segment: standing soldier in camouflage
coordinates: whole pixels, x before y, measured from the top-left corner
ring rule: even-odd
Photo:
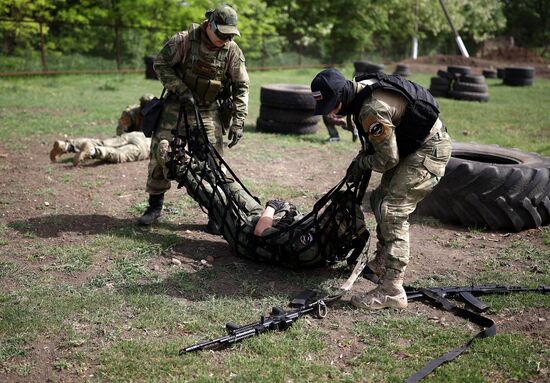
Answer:
[[[443,175],[451,153],[451,143],[445,127],[439,117],[439,108],[431,94],[420,86],[398,76],[378,74],[360,76],[353,81],[346,80],[342,74],[332,67],[321,72],[312,80],[311,87],[316,103],[315,114],[324,115],[330,113],[348,117],[348,125],[355,123],[368,151],[361,151],[355,159],[350,177],[355,178],[368,168],[383,173],[381,183],[371,194],[370,204],[376,218],[378,243],[374,259],[369,263],[369,267],[380,277],[380,285],[365,294],[353,295],[351,302],[358,308],[379,309],[388,307],[401,308],[407,307],[407,298],[403,286],[404,272],[409,261],[409,227],[408,218],[418,204],[437,184]]]
[[[149,101],[154,97],[150,94],[144,94],[140,99],[140,104],[129,106],[123,111],[119,119],[116,131],[116,137],[104,140],[91,138],[79,138],[55,141],[52,149],[50,152],[50,158],[52,162],[56,162],[60,156],[66,153],[76,153],[73,159],[73,165],[77,165],[86,159],[97,159],[112,163],[117,163],[139,161],[147,159],[149,156],[150,144],[151,140],[144,135],[141,130],[141,110],[145,105]]]
[[[236,36],[240,36],[237,26],[237,13],[232,7],[222,4],[206,13],[206,19],[200,25],[192,24],[188,31],[179,32],[166,43],[154,61],[154,68],[167,93],[159,123],[152,138],[151,152],[156,153],[160,140],[172,140],[171,130],[176,127],[180,108],[186,104],[191,126],[195,126],[193,109],[189,103],[190,99],[198,105],[208,138],[219,153],[223,154],[223,133],[228,130],[229,148],[237,144],[243,135],[243,129],[248,110],[248,98],[249,80],[242,51],[232,39]],[[149,206],[137,223],[150,226],[161,214],[165,192],[170,188],[170,181],[163,174],[161,165],[152,154],[150,160],[146,190],[149,195]],[[215,227],[209,221],[209,230],[216,231]]]

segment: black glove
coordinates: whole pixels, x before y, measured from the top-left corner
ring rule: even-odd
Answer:
[[[239,141],[243,136],[243,127],[241,126],[236,125],[232,125],[229,130],[228,137],[229,141],[231,141],[228,146],[230,148],[237,144]]]
[[[361,165],[362,161],[364,160],[365,156],[364,152],[361,151],[354,159],[348,168],[346,177],[348,182],[355,184],[359,183],[362,177],[365,170]]]
[[[177,93],[177,94],[180,104],[184,104],[189,103],[193,104],[194,102],[194,100],[192,92],[188,89],[186,91],[180,94],[181,93]]]
[[[273,199],[275,200],[271,200],[266,203],[266,207],[270,207],[274,209],[276,213],[285,207],[285,201],[280,199]]]

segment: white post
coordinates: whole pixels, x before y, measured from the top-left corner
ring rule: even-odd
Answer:
[[[460,36],[458,34],[456,37],[456,42],[461,53],[464,57],[470,57],[468,52]]]
[[[412,42],[412,59],[415,60],[417,59],[418,55],[418,41],[417,37],[413,37]]]

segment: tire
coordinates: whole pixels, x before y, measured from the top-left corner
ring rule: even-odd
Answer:
[[[504,85],[515,86],[531,86],[533,83],[533,78],[528,78],[510,77],[506,77],[502,80]]]
[[[437,74],[440,78],[448,79],[446,80],[451,81],[455,79],[456,77],[454,74],[446,71],[440,70],[439,71],[438,69]]]
[[[484,70],[483,69],[482,74],[485,78],[493,78],[491,79],[497,78],[497,71],[491,70]]]
[[[418,206],[416,213],[435,217],[446,223],[458,223],[468,227],[484,227],[494,230],[512,230],[517,231],[549,224],[550,220],[550,158],[531,153],[526,153],[516,149],[509,149],[491,145],[453,143],[452,156],[446,168],[445,175],[431,193]]]
[[[270,84],[270,85],[261,86],[260,97],[261,104],[283,109],[291,109],[314,110],[315,106],[315,101],[308,85],[280,84]]]
[[[410,69],[408,65],[402,64],[397,64],[394,72],[392,73],[395,75],[399,75],[405,77],[409,76],[410,74]]]
[[[266,105],[261,105],[259,117],[266,121],[275,121],[289,123],[314,124],[318,123],[322,117],[317,115],[313,116],[313,110],[291,109],[286,109],[276,108]]]
[[[481,93],[467,92],[453,90],[449,92],[449,96],[454,99],[460,100],[473,101],[485,102],[489,101],[489,94],[487,93]]]
[[[463,75],[459,77],[459,81],[463,83],[482,84],[486,84],[485,77],[481,75]]]
[[[462,75],[466,75],[471,73],[471,68],[468,66],[448,66],[447,69],[447,71],[453,74]]]
[[[459,81],[454,84],[453,90],[458,91],[464,92],[481,93],[488,93],[488,88],[487,84],[482,84],[470,83]]]
[[[383,72],[384,70],[384,65],[371,63],[367,61],[357,61],[359,62],[354,62],[355,73],[360,74],[372,73]]]
[[[358,61],[354,62],[354,69],[356,73],[361,73],[366,72],[366,66],[370,64],[370,62],[366,61]]]
[[[431,86],[433,85],[438,86],[444,86],[449,87],[451,82],[449,79],[440,77],[431,77],[430,87]]]
[[[505,75],[505,71],[504,68],[497,68],[497,78],[499,79],[503,79]]]
[[[504,68],[505,72],[504,78],[510,77],[527,78],[533,78],[535,73],[535,69],[532,67],[506,67],[505,70]]]
[[[272,121],[265,120],[261,118],[257,119],[256,129],[259,131],[268,133],[291,134],[301,135],[308,134],[314,134],[317,130],[317,123],[309,124]]]
[[[445,85],[432,85],[429,87],[430,91],[432,91],[449,92],[449,86]]]
[[[448,97],[448,91],[439,90],[430,88],[429,90],[431,94],[435,97],[446,98]]]

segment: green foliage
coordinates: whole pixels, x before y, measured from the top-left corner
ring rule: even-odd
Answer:
[[[503,0],[504,6],[504,13],[507,19],[506,33],[514,37],[521,46],[534,47],[543,47],[545,53],[550,46],[550,8],[547,0],[524,0],[520,1],[514,0]]]
[[[437,1],[421,0],[356,1],[351,0],[236,0],[232,3],[239,13],[239,26],[242,36],[237,39],[248,60],[256,65],[274,65],[286,51],[297,53],[297,65],[306,57],[323,62],[342,62],[367,56],[372,59],[374,54],[397,58],[408,54],[412,37],[416,35],[422,41],[421,48],[426,53],[452,47],[452,52],[457,52],[450,28]],[[41,20],[46,52],[46,61],[49,69],[57,69],[60,56],[84,55],[110,60],[112,69],[118,51],[122,66],[133,68],[143,66],[143,57],[156,54],[167,39],[175,33],[203,20],[205,11],[214,5],[214,1],[194,0],[183,2],[175,0],[146,0],[137,2],[132,0],[88,0],[84,1],[52,0],[28,1],[0,0],[0,16],[7,19],[22,20],[26,22],[0,21],[0,39],[3,53],[9,58],[14,56],[25,60],[18,64],[9,59],[2,60],[1,67],[5,70],[29,70],[28,65],[40,67],[39,41]],[[446,2],[454,24],[460,31],[464,40],[476,43],[494,36],[505,27],[503,2],[496,0],[459,0]],[[532,0],[519,2],[504,2],[507,18],[513,22],[508,30],[523,36],[533,32],[537,45],[548,41],[548,15],[539,9],[541,1]],[[519,28],[517,19],[534,21],[527,26]],[[67,62],[61,69],[73,69]]]

